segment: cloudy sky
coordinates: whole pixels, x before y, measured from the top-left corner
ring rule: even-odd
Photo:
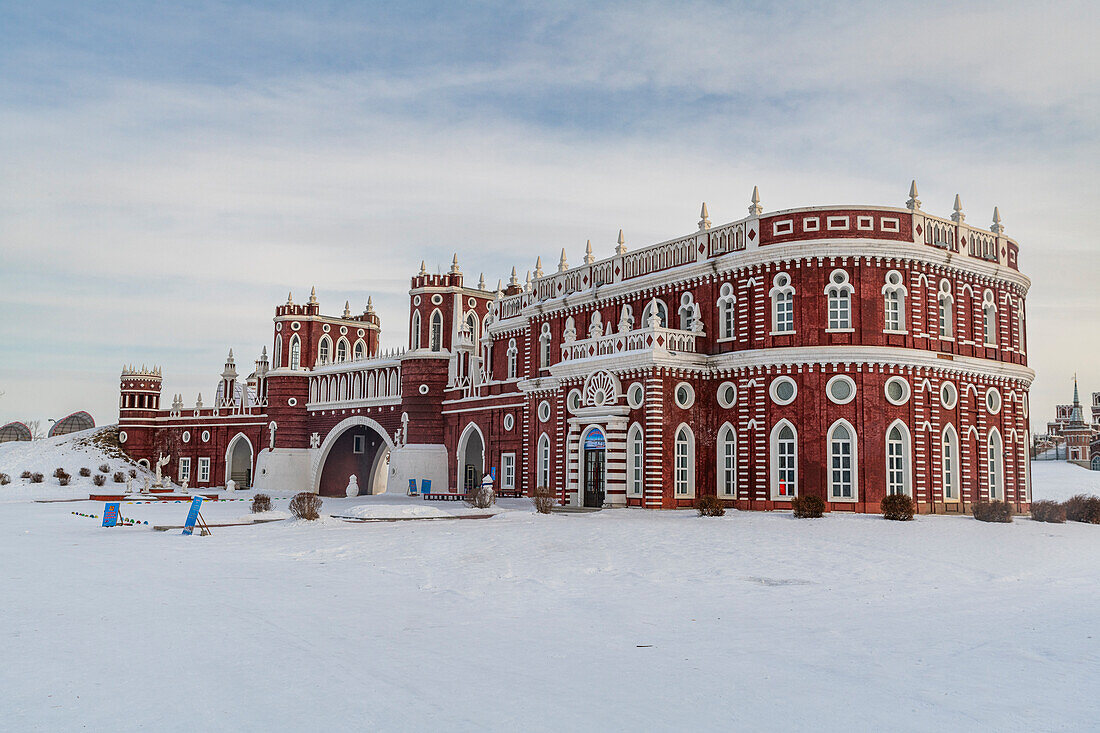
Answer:
[[[1040,428],[1055,402],[1067,401],[1076,369],[1084,391],[1100,390],[1100,258],[1096,233],[1100,147],[1100,15],[1095,2],[1067,3],[732,3],[452,3],[55,3],[0,2],[0,308],[0,421],[56,418],[86,408],[102,424],[117,419],[117,379],[124,362],[162,365],[165,394],[211,397],[228,347],[247,363],[270,341],[272,309],[291,291],[303,301],[314,284],[325,312],[362,308],[372,294],[392,347],[404,340],[408,279],[425,257],[430,268],[446,267],[455,251],[468,278],[484,272],[492,285],[515,264],[523,275],[539,254],[554,262],[563,245],[577,262],[589,238],[600,256],[610,253],[620,227],[633,248],[693,231],[703,199],[716,223],[743,217],[753,185],[759,185],[766,211],[802,205],[861,203],[903,206],[910,179],[917,178],[925,210],[947,216],[958,192],[970,223],[987,226],[996,204],[1034,284],[1028,301],[1030,359],[1039,374],[1032,395],[1032,418]]]

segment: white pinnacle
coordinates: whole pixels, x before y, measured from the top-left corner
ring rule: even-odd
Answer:
[[[565,248],[562,248],[558,268],[558,273],[565,272],[568,268],[568,264],[567,262]]]
[[[479,290],[484,290],[486,289],[484,273],[481,273],[478,286]]]
[[[921,203],[918,197],[917,186],[914,178],[911,182],[909,193],[909,199],[906,203],[907,208],[914,210],[919,210]]]
[[[426,265],[426,261],[422,260],[421,266],[420,270],[419,275],[423,276],[427,275]]]
[[[288,295],[287,304],[288,306],[293,305],[292,295],[292,291],[288,291]]]
[[[764,210],[760,204],[761,199],[759,194],[758,187],[754,186],[751,200],[751,204],[748,210],[751,215],[760,215]]]
[[[315,285],[311,291],[311,295],[309,300],[309,304],[314,305],[318,303],[316,296],[316,290]]]
[[[991,231],[997,234],[1003,234],[1005,229],[1002,222],[999,212],[999,208],[995,206],[993,214],[993,223],[992,221]]]
[[[450,271],[451,274],[460,274],[461,272],[458,261],[457,253],[455,253],[453,257],[452,265]]]
[[[536,278],[541,277],[544,275],[541,262],[541,256],[537,257],[536,265],[534,273]]]
[[[962,211],[962,207],[960,195],[956,194],[953,208],[954,212],[952,215],[951,219],[957,223],[961,223],[965,220],[965,216]]]
[[[509,283],[509,287],[517,286],[519,284],[517,276],[517,272],[515,266],[513,266],[511,272]]]
[[[617,244],[615,252],[616,256],[620,256],[626,253],[627,249],[625,246],[625,240],[622,228],[620,229],[618,237]]]
[[[587,240],[586,247],[586,252],[584,258],[583,257],[584,264],[589,265],[595,262],[591,242],[590,240]]]
[[[698,224],[700,231],[706,230],[711,227],[706,203],[703,201],[700,214],[700,220]]]

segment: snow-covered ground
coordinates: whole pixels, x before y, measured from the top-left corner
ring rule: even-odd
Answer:
[[[208,538],[140,528],[105,529],[70,512],[100,513],[102,503],[32,503],[35,490],[57,495],[65,488],[0,487],[0,620],[0,719],[4,730],[975,730],[1081,730],[1093,728],[1100,710],[1095,691],[1100,679],[1100,527],[1079,524],[1047,525],[1021,518],[1009,525],[989,525],[964,517],[920,517],[912,523],[891,523],[874,516],[831,516],[797,521],[789,514],[733,512],[708,520],[687,512],[610,511],[575,515],[537,516],[526,500],[504,500],[492,519],[356,523],[287,521],[216,529]],[[1069,465],[1036,463],[1033,473],[1036,499],[1096,491],[1096,474]],[[406,516],[426,509],[420,500],[362,498],[325,500],[324,513]],[[156,523],[181,523],[187,504],[125,504],[122,515]],[[215,502],[203,507],[209,523],[247,517],[247,502]],[[0,445],[0,471],[11,473],[11,449]],[[469,511],[464,507],[440,505],[432,513]],[[286,498],[277,498],[275,517],[286,511]]]

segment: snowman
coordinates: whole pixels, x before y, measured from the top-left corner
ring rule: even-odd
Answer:
[[[359,488],[356,475],[353,474],[349,476],[349,481],[346,490],[346,496],[350,497],[359,496]]]

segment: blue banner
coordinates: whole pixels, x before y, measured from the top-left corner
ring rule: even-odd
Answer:
[[[115,502],[113,503],[106,503],[103,512],[102,527],[112,527],[117,526],[120,508],[120,503]]]
[[[599,430],[593,430],[585,437],[584,448],[586,450],[605,450],[606,448],[605,435]]]
[[[196,496],[193,499],[182,533],[184,535],[192,535],[196,523],[198,519],[199,512],[203,498],[202,496]]]

